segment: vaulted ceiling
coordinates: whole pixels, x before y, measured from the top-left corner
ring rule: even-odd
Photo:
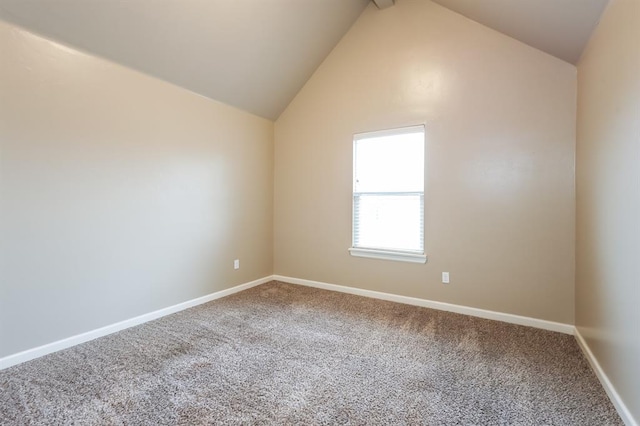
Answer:
[[[586,44],[601,15],[609,0],[432,0],[435,2],[482,24],[573,64],[577,63]]]
[[[203,95],[269,119],[276,119],[315,70],[367,6],[369,0],[114,0],[97,1],[76,0],[0,0],[0,17],[50,38],[160,78]]]
[[[269,119],[276,119],[368,4],[369,0],[120,0],[97,1],[76,0],[0,0],[0,18],[60,42],[106,58],[178,85],[197,93]],[[571,63],[576,63],[608,0],[433,0],[440,4],[485,25]],[[429,1],[425,0],[395,0],[400,1]],[[389,13],[387,8],[379,13]]]

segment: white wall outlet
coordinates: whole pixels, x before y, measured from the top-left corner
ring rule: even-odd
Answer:
[[[239,259],[235,259],[234,262],[234,269],[236,270],[240,268],[240,263]]]
[[[442,272],[442,283],[447,284],[450,282],[449,272]]]

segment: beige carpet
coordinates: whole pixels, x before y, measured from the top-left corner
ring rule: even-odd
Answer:
[[[586,362],[572,336],[361,297],[273,282],[60,352],[0,372],[0,425],[56,424],[103,425],[294,424],[322,424],[527,425],[619,425],[623,424]]]

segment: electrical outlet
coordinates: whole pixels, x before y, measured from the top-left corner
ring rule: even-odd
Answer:
[[[447,284],[450,282],[449,272],[442,272],[442,283]]]
[[[236,270],[240,268],[240,263],[239,259],[235,259],[234,262],[234,269]]]

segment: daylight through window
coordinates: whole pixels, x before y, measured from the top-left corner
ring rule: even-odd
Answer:
[[[353,244],[350,250],[351,255],[425,263],[426,259],[424,251],[424,155],[425,136],[424,125],[404,128],[359,134],[354,135],[353,230]]]

